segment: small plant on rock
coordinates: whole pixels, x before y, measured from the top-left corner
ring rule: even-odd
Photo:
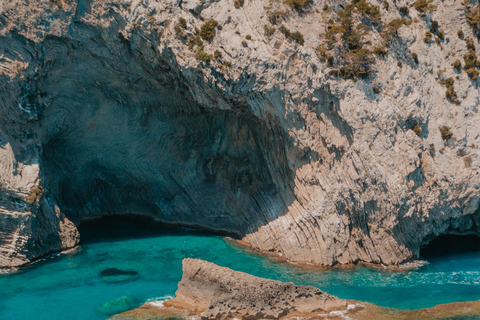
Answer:
[[[215,28],[218,24],[219,23],[215,20],[212,19],[207,21],[201,26],[200,33],[201,38],[207,40],[211,40],[215,35]]]
[[[441,134],[442,140],[446,141],[453,137],[453,134],[448,126],[443,126],[439,128]]]
[[[234,3],[235,8],[238,9],[244,5],[244,0],[235,0]]]
[[[270,37],[271,36],[275,33],[276,29],[273,27],[267,26],[269,25],[264,25],[264,34],[266,37]]]
[[[197,61],[198,60],[207,63],[209,63],[212,59],[213,58],[212,55],[209,54],[202,50],[199,50],[196,54]]]
[[[462,66],[461,62],[457,59],[457,61],[456,59],[452,65],[453,69],[456,71],[461,71]]]
[[[432,5],[433,0],[417,0],[414,5],[415,9],[423,15],[424,15],[429,11],[434,9],[437,7],[434,5]]]
[[[302,8],[311,0],[286,0],[283,2],[287,5],[288,5],[293,8]]]
[[[403,6],[399,8],[399,11],[402,16],[408,16],[409,14],[409,8],[405,6]]]
[[[412,129],[417,135],[418,136],[420,136],[422,132],[422,131],[421,127],[417,124],[415,124]]]

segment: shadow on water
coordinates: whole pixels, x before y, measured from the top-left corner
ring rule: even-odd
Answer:
[[[473,235],[441,235],[430,242],[426,245],[421,247],[420,252],[420,258],[427,260],[436,259],[459,254],[476,253],[480,252],[480,237]]]
[[[193,228],[170,226],[156,221],[150,217],[134,215],[110,215],[94,220],[82,223],[78,228],[80,235],[80,245],[104,242],[108,242],[132,239],[138,239],[159,236],[183,236],[187,234],[198,236],[210,237],[213,235],[226,235]]]

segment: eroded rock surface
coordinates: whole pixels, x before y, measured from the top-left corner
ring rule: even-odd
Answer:
[[[167,309],[164,314],[167,314],[173,310],[178,310],[178,315],[185,314],[194,314],[202,318],[209,319],[238,318],[245,319],[278,319],[294,312],[304,313],[319,312],[328,312],[334,310],[347,310],[347,302],[323,292],[318,288],[297,286],[292,283],[288,283],[260,278],[241,272],[218,266],[212,263],[197,259],[183,259],[183,275],[174,299],[166,301],[164,304]]]
[[[0,2],[0,168],[1,172],[0,233],[0,267],[18,266],[51,252],[75,246],[80,238],[74,225],[109,214],[135,214],[151,217],[160,222],[211,229],[233,235],[256,249],[279,253],[290,261],[328,265],[361,261],[394,265],[417,257],[420,245],[443,233],[479,233],[480,181],[478,155],[480,132],[478,81],[451,66],[468,53],[466,38],[479,47],[474,28],[465,20],[466,5],[457,1],[433,1],[436,8],[424,14],[414,9],[412,1],[379,6],[383,25],[400,18],[399,7],[410,6],[408,18],[390,41],[387,56],[377,56],[367,79],[345,79],[338,76],[338,67],[320,58],[317,48],[324,44],[330,16],[343,8],[348,2],[313,0],[304,9],[292,9],[281,1],[244,1],[242,6],[230,0],[210,1],[49,1],[6,0]],[[386,43],[376,22],[360,17],[370,31],[368,37],[372,46]],[[218,21],[213,38],[199,42],[195,35],[208,18]],[[444,40],[427,44],[423,38],[435,19],[441,25]],[[288,39],[279,31],[281,25],[304,34],[304,45]],[[458,100],[457,104],[446,98],[446,79],[452,77]],[[276,25],[272,25],[272,12],[281,12]],[[264,25],[277,28],[268,35]],[[186,20],[179,28],[179,18]]]
[[[297,286],[292,283],[287,283],[255,277],[251,275],[218,266],[212,263],[196,259],[183,259],[183,275],[174,299],[168,301],[167,305],[188,310],[193,310],[200,312],[200,316],[211,319],[236,316],[247,318],[251,316],[255,318],[280,318],[294,311],[304,312],[346,309],[347,303],[316,288],[308,286],[307,287]]]
[[[256,277],[197,259],[183,259],[183,275],[174,299],[165,301],[161,305],[149,303],[143,305],[136,309],[112,316],[109,320],[133,320],[190,319],[303,319],[310,320],[335,319],[377,320],[448,319],[473,318],[477,319],[480,315],[480,301],[461,302],[438,305],[431,308],[412,310],[407,310],[379,307],[370,303],[339,299],[312,287],[304,287]]]

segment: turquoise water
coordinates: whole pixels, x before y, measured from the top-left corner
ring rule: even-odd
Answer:
[[[98,313],[97,308],[103,303],[122,296],[130,296],[140,303],[149,299],[173,295],[182,276],[181,262],[184,257],[200,258],[258,276],[285,281],[291,281],[300,285],[313,285],[340,297],[368,301],[384,306],[414,309],[442,303],[480,299],[480,251],[431,257],[430,264],[418,270],[406,272],[394,272],[372,269],[360,266],[352,269],[336,269],[319,272],[309,271],[273,261],[231,245],[220,237],[186,229],[152,228],[140,227],[131,222],[111,223],[109,229],[97,224],[80,231],[85,240],[77,250],[45,259],[16,273],[0,275],[0,319],[20,320],[27,319],[106,319],[108,315]],[[99,275],[101,271],[109,268],[138,271],[140,277],[133,281],[114,283],[105,282]]]

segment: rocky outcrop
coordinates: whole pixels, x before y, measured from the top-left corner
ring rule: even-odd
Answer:
[[[305,314],[315,312],[320,313],[335,310],[347,310],[347,303],[316,288],[297,286],[292,283],[288,283],[260,278],[241,272],[218,266],[212,263],[196,259],[183,259],[183,275],[174,299],[166,301],[164,305],[166,309],[164,314],[174,314],[176,309],[178,315],[194,314],[204,319],[221,319],[230,318],[253,319],[279,319],[295,312]]]
[[[277,253],[294,262],[330,265],[363,261],[396,265],[419,256],[419,246],[444,233],[479,233],[478,112],[479,82],[464,71],[452,68],[452,64],[479,44],[464,14],[471,8],[457,1],[434,1],[435,8],[423,13],[414,9],[413,2],[384,2],[374,20],[355,10],[351,20],[361,28],[370,30],[363,41],[373,46],[388,44],[388,54],[376,55],[368,78],[347,79],[340,77],[342,64],[335,59],[346,56],[341,50],[325,61],[323,46],[333,44],[330,29],[347,2],[313,0],[304,8],[292,8],[283,2],[253,1],[117,1],[1,1],[0,5],[0,134],[1,138],[0,267],[17,266],[54,251],[74,246],[80,239],[74,225],[109,214],[133,214],[147,216],[164,223],[197,227],[230,234],[255,249]],[[212,36],[199,30],[209,18],[219,22]],[[424,40],[428,28],[433,28],[438,44]],[[403,6],[411,7],[404,21],[398,9]],[[403,25],[387,34],[395,23],[401,20]],[[437,21],[442,30],[434,31],[432,21]]]
[[[296,286],[291,283],[285,283],[256,277],[197,259],[183,259],[183,276],[176,293],[176,297],[159,304],[147,303],[136,309],[112,316],[109,320],[197,319],[315,319],[398,320],[421,319],[444,319],[477,318],[480,314],[480,301],[463,302],[440,305],[427,309],[405,310],[379,307],[369,303],[342,300],[323,292],[316,288]]]
[[[347,303],[316,288],[297,286],[292,283],[287,283],[255,277],[251,275],[218,266],[212,263],[196,259],[183,259],[183,275],[174,299],[168,301],[166,306],[195,311],[203,318],[215,319],[228,317],[253,318],[272,318],[277,319],[295,311],[305,313],[315,311],[327,311],[347,308]]]

